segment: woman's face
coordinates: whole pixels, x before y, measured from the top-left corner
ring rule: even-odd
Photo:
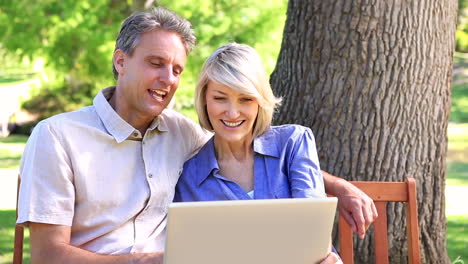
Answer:
[[[259,106],[256,98],[244,94],[240,94],[227,86],[215,82],[209,81],[207,86],[206,95],[206,100],[208,117],[213,127],[216,137],[220,140],[227,141],[232,143],[239,142],[246,140],[252,140],[252,136],[253,126],[257,117]]]

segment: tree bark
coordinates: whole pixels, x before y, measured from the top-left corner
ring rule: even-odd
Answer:
[[[349,180],[394,181],[403,181],[405,177],[415,177],[417,181],[422,263],[449,263],[446,248],[445,190],[447,141],[446,134],[450,109],[450,92],[457,10],[457,0],[337,0],[331,1],[309,0],[290,0],[281,49],[276,68],[271,77],[271,83],[276,95],[283,96],[283,103],[275,119],[275,124],[296,123],[311,127],[315,134],[322,169]],[[403,205],[390,203],[388,207],[389,236],[391,263],[406,263],[407,251]],[[370,263],[374,262],[372,240],[368,234],[364,240],[355,239],[356,246],[355,263]]]

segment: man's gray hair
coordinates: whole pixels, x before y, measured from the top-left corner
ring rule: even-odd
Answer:
[[[189,21],[181,17],[173,11],[162,7],[157,7],[145,12],[139,12],[132,15],[126,19],[122,25],[116,41],[115,50],[119,49],[125,52],[126,55],[132,56],[135,49],[138,44],[142,34],[157,29],[162,29],[167,31],[176,33],[180,36],[187,55],[189,54],[195,45],[196,41],[196,37],[194,35],[194,31]],[[119,75],[113,64],[113,73],[116,80]]]

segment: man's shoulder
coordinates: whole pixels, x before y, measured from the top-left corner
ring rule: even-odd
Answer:
[[[95,124],[98,119],[96,112],[93,106],[87,106],[77,110],[58,114],[45,119],[39,122],[35,128],[42,127],[50,127],[51,129],[59,131],[63,129],[77,125],[84,124]]]
[[[184,134],[189,133],[198,133],[202,131],[201,127],[195,122],[189,118],[178,112],[174,110],[169,109],[165,109],[159,117],[160,119],[160,123],[164,126],[162,127],[167,127],[169,131],[182,131]]]
[[[166,122],[177,123],[186,123],[191,125],[196,124],[194,121],[182,114],[174,110],[170,109],[166,109],[161,113],[160,117],[163,118]]]

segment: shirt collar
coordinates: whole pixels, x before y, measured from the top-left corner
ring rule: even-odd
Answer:
[[[274,134],[275,134],[275,130],[269,129],[269,130],[260,136],[254,139],[253,148],[255,153],[261,154],[267,156],[271,156],[279,159],[281,151],[281,147]]]
[[[215,152],[214,143],[214,135],[208,141],[200,150],[196,156],[199,165],[196,169],[198,173],[196,174],[197,176],[196,182],[198,186],[209,176],[215,171],[219,171],[219,167],[216,156]]]
[[[197,155],[197,159],[199,160],[197,168],[197,177],[198,177],[196,182],[198,186],[209,176],[216,170],[219,170],[219,166],[217,160],[215,152],[214,143],[214,135],[200,150]],[[253,143],[254,152],[265,156],[269,156],[279,158],[281,150],[279,145],[274,135],[274,131],[270,129],[262,135],[254,139],[254,145]]]
[[[166,109],[164,109],[162,113],[153,120],[153,121],[149,127],[150,130],[153,130],[157,128],[160,132],[167,132],[169,131],[168,120],[167,120],[168,118],[165,114],[164,116],[164,112],[169,111]]]
[[[103,123],[108,132],[114,137],[117,143],[120,143],[127,139],[131,137],[135,138],[135,135],[139,135],[140,133],[123,119],[118,114],[112,107],[109,103],[110,98],[111,98],[115,91],[116,87],[112,86],[101,90],[96,96],[93,101],[94,106],[98,115]],[[160,122],[159,116],[153,120],[148,129],[149,130],[153,130],[157,128],[162,131],[168,131],[166,122]]]

